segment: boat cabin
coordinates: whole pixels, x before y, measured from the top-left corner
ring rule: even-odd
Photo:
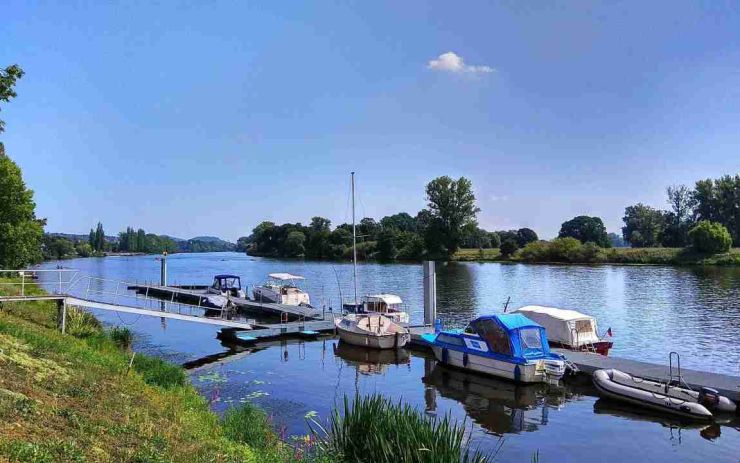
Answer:
[[[613,343],[599,336],[596,320],[592,317],[574,310],[560,309],[551,307],[535,306],[525,306],[513,312],[521,314],[545,327],[549,342],[555,346],[572,349],[593,351],[606,356]]]
[[[222,294],[224,295],[229,294],[236,297],[243,297],[243,295],[240,278],[239,276],[227,274],[220,275],[216,275],[208,292]]]
[[[478,355],[518,359],[522,361],[552,358],[545,330],[542,326],[520,314],[503,314],[482,316],[470,322],[464,330],[452,331],[442,331],[436,336],[435,343],[444,344],[448,349],[466,351]]]
[[[386,315],[397,322],[404,323],[409,323],[409,317],[402,300],[399,296],[391,294],[383,293],[384,294],[367,295],[363,297],[361,303],[356,303],[349,301],[343,303],[343,309],[351,313],[373,313]]]

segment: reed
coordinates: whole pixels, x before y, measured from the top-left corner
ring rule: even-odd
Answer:
[[[491,461],[492,457],[471,449],[468,435],[464,423],[458,424],[449,414],[441,418],[431,419],[426,417],[414,407],[400,402],[396,403],[379,395],[371,395],[366,397],[355,396],[353,404],[345,395],[342,414],[337,406],[329,419],[328,430],[316,422],[310,423],[313,433],[317,440],[316,449],[319,453],[333,456],[336,460],[358,462],[431,463],[481,463]]]
[[[112,341],[122,350],[127,352],[130,351],[133,343],[133,332],[129,329],[125,327],[115,327],[110,330],[109,335]]]
[[[172,389],[186,386],[189,382],[186,372],[180,367],[166,362],[158,358],[150,357],[142,355],[138,355],[134,358],[133,365],[134,370],[139,373],[147,384],[158,386],[164,389]]]

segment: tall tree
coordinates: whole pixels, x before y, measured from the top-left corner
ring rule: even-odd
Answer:
[[[692,217],[695,200],[692,192],[690,188],[684,185],[679,185],[675,186],[670,186],[666,189],[667,201],[672,211],[664,213],[665,228],[660,238],[662,246],[671,247],[685,247],[688,243],[688,232],[693,224]]]
[[[8,102],[17,96],[14,88],[18,79],[22,78],[25,72],[16,64],[8,66],[4,69],[0,70],[0,102]],[[4,132],[5,126],[5,122],[0,118],[0,133]],[[1,148],[0,151],[5,152]]]
[[[560,238],[571,237],[579,240],[581,243],[592,242],[601,247],[611,247],[611,243],[602,220],[598,217],[590,217],[585,215],[576,217],[563,223],[558,236]]]
[[[625,225],[622,229],[624,239],[629,242],[632,247],[650,247],[658,245],[660,236],[664,229],[664,217],[662,212],[638,202],[638,204],[625,208],[625,214],[623,218]]]
[[[26,188],[20,168],[8,157],[4,156],[0,158],[0,268],[21,268],[29,264],[40,261],[42,257],[41,248],[44,220],[37,219],[35,215],[35,204],[32,191]]]
[[[449,255],[453,254],[459,247],[461,240],[461,229],[469,223],[475,223],[477,213],[481,210],[475,204],[476,199],[472,189],[472,183],[464,177],[454,180],[446,175],[433,180],[427,184],[426,190],[428,205],[434,223],[434,227],[428,227],[431,232],[438,235],[431,241],[440,243],[444,247],[444,251]]]
[[[538,240],[538,235],[532,229],[528,228],[522,228],[517,231],[517,239],[516,237],[517,244],[520,248],[526,246],[527,243],[533,242]]]
[[[693,193],[694,205],[694,217],[695,221],[705,220],[720,223],[727,228],[735,243],[740,242],[740,173],[733,176],[727,175],[715,180],[709,179],[698,181]]]

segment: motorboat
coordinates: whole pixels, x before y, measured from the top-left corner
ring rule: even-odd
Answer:
[[[463,330],[440,330],[439,332],[422,334],[422,338],[432,349],[437,360],[446,365],[524,383],[553,382],[559,381],[566,372],[566,362],[562,356],[550,352],[545,328],[519,313],[481,316],[474,320]]]
[[[546,330],[548,342],[552,347],[560,347],[572,350],[595,352],[606,356],[613,345],[613,341],[607,338],[611,337],[611,329],[607,330],[606,335],[599,336],[596,320],[592,317],[574,310],[561,309],[557,308],[532,305],[517,309],[512,313],[519,313],[543,326]]]
[[[268,282],[260,286],[255,286],[253,290],[253,296],[255,301],[260,302],[275,303],[296,306],[310,306],[310,298],[307,292],[297,286],[297,282],[305,279],[304,277],[287,273],[270,273]]]
[[[404,347],[410,340],[409,330],[389,318],[379,314],[349,314],[344,317],[335,319],[335,325],[340,338],[344,342],[353,345],[381,349],[395,349]]]
[[[716,390],[704,387],[699,391],[694,391],[690,389],[634,376],[615,369],[601,369],[594,372],[593,377],[593,383],[600,395],[606,398],[629,403],[639,406],[691,419],[702,420],[713,420],[715,412],[732,413],[736,411],[736,405],[728,398],[720,395]]]
[[[214,276],[212,285],[208,287],[206,292],[210,294],[214,294],[225,297],[231,296],[232,297],[245,298],[246,294],[241,285],[240,277],[235,275],[227,274],[223,274]]]
[[[371,313],[381,314],[391,319],[396,323],[405,324],[409,324],[409,315],[406,311],[402,300],[399,296],[392,294],[384,294],[365,295],[359,303],[349,302],[344,302],[343,309],[350,313],[368,314]]]

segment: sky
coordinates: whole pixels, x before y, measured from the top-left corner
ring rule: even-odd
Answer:
[[[37,215],[48,218],[47,232],[85,233],[99,220],[112,235],[129,225],[181,238],[210,234],[234,241],[263,220],[306,223],[317,214],[339,224],[350,220],[349,172],[357,171],[357,215],[380,218],[403,210],[413,215],[425,205],[424,185],[439,175],[470,178],[477,198],[479,226],[491,230],[531,227],[544,239],[556,236],[562,222],[582,214],[600,216],[610,231],[619,231],[625,206],[641,202],[666,209],[665,187],[740,172],[740,5],[734,2],[618,2],[424,1],[210,2],[40,2],[4,0],[0,25],[0,66],[18,63],[27,73],[17,86],[18,97],[1,108],[7,131],[0,135],[9,156],[21,166],[27,185],[35,191]]]

